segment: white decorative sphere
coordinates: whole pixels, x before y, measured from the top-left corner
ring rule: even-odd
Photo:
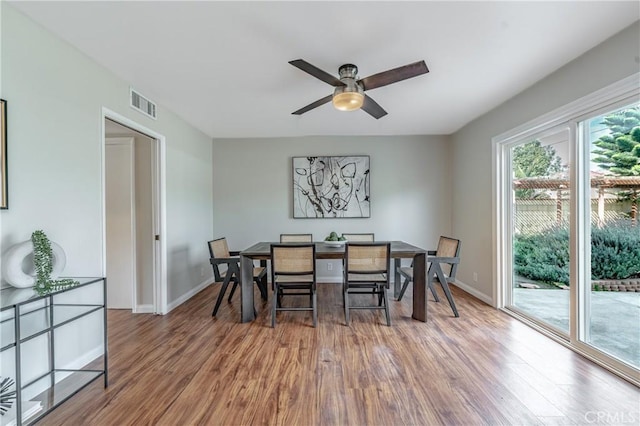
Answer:
[[[3,263],[3,277],[5,281],[14,287],[19,288],[26,288],[34,286],[36,280],[33,264],[26,272],[23,267],[24,261],[28,256],[33,255],[33,244],[31,240],[28,240],[13,246],[5,253]],[[64,251],[61,246],[51,240],[52,258],[52,269],[51,278],[56,279],[64,269],[66,262],[66,256]]]

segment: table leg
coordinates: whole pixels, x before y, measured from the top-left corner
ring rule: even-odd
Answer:
[[[394,261],[394,270],[395,274],[394,279],[394,298],[397,300],[399,296],[402,286],[402,279],[400,273],[401,263],[401,259],[399,258],[395,258]]]
[[[424,322],[427,320],[427,292],[428,286],[426,270],[426,253],[419,253],[414,256],[413,265],[413,309],[412,318]]]
[[[241,255],[240,260],[241,268],[240,272],[241,294],[241,322],[245,323],[255,320],[253,283],[253,259]]]

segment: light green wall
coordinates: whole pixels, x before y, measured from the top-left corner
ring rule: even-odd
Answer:
[[[205,280],[211,274],[206,241],[212,234],[212,140],[160,105],[156,122],[128,107],[129,85],[65,42],[3,2],[2,19],[2,98],[8,101],[9,210],[0,212],[1,228],[0,247],[3,253],[13,244],[29,239],[33,230],[42,229],[65,249],[67,257],[66,275],[93,276],[102,274],[103,245],[102,226],[102,172],[101,123],[103,106],[166,137],[166,210],[168,266],[168,302],[178,299]]]
[[[470,123],[452,135],[452,156],[455,169],[453,180],[452,220],[453,234],[463,241],[463,256],[458,271],[459,279],[490,300],[496,280],[493,275],[492,244],[492,138],[586,95],[640,71],[640,23],[630,26],[495,109]],[[473,282],[473,272],[478,272],[478,282]]]

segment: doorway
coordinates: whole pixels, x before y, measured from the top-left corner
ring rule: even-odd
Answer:
[[[104,187],[103,214],[103,230],[104,234],[103,269],[107,278],[107,308],[112,309],[127,309],[134,313],[147,313],[164,314],[166,310],[166,284],[165,247],[160,237],[164,228],[162,195],[164,186],[163,174],[163,137],[115,113],[105,110],[103,116],[103,182]]]

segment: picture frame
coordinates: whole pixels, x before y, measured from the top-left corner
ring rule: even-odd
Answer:
[[[352,155],[348,156],[320,156],[292,157],[292,184],[293,218],[369,218],[371,213],[370,198],[370,157],[366,155]]]
[[[8,209],[8,195],[7,152],[7,101],[0,99],[0,209]]]

